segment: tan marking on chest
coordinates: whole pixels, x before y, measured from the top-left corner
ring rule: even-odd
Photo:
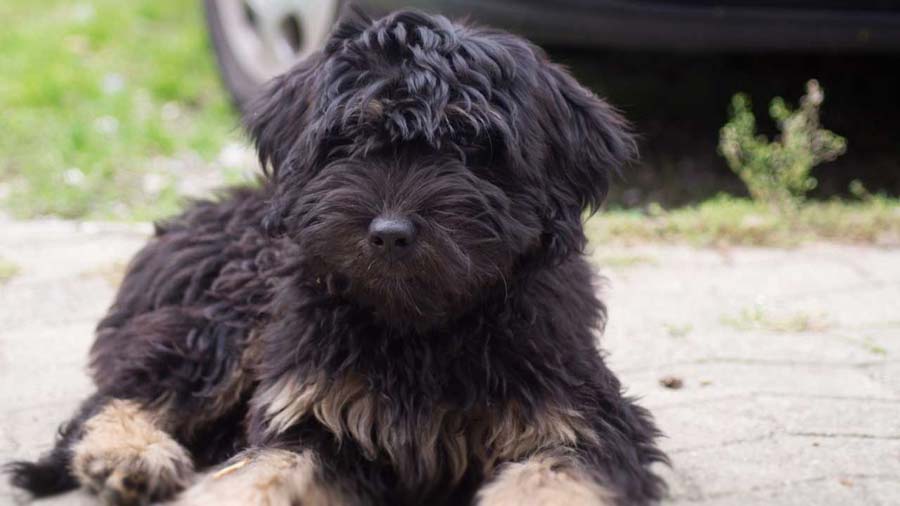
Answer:
[[[464,412],[439,406],[415,420],[413,416],[395,418],[388,400],[381,398],[369,390],[361,378],[347,377],[331,381],[321,380],[302,383],[288,377],[260,391],[253,403],[263,409],[268,419],[268,435],[278,435],[307,417],[313,417],[332,432],[338,441],[353,439],[369,459],[385,454],[403,476],[433,477],[447,470],[453,480],[460,480],[470,465],[479,465],[486,474],[500,463],[518,460],[544,449],[573,446],[580,440],[596,441],[596,435],[579,412],[552,405],[528,417],[516,403]]]

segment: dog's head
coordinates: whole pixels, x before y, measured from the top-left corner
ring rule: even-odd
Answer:
[[[583,249],[585,241],[581,221],[583,210],[595,211],[606,195],[610,175],[634,154],[635,147],[624,120],[610,106],[579,85],[563,68],[549,62],[542,50],[508,33],[456,24],[443,17],[402,10],[374,22],[357,18],[340,23],[324,49],[273,81],[251,109],[246,121],[275,188],[266,227],[299,243],[314,271],[340,281],[344,293],[392,325],[427,327],[459,313],[493,287],[501,287],[521,268],[561,260]]]

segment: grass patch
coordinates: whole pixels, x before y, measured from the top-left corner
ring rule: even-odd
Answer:
[[[847,342],[859,347],[875,355],[884,356],[888,355],[888,351],[869,336],[863,336],[843,334],[835,334],[835,337],[842,339]]]
[[[693,325],[689,323],[680,324],[668,323],[664,323],[663,326],[669,336],[673,338],[684,338],[688,336],[693,330]]]
[[[16,276],[20,271],[19,266],[11,261],[0,258],[0,285],[4,284]]]
[[[625,269],[642,265],[655,265],[658,263],[656,259],[645,255],[633,254],[607,254],[609,253],[599,254],[595,253],[594,258],[595,264],[602,268],[621,269]]]
[[[737,315],[722,316],[721,322],[736,329],[748,331],[753,330],[762,330],[776,332],[796,333],[801,332],[821,332],[831,327],[831,323],[822,315],[814,315],[801,312],[784,315],[773,314],[759,305],[742,309]]]
[[[885,356],[887,353],[886,349],[879,345],[871,341],[866,341],[864,344],[869,351],[874,354]]]
[[[900,200],[875,195],[860,201],[833,200],[818,202],[809,200],[791,215],[780,215],[768,205],[725,195],[721,195],[698,205],[669,210],[654,206],[641,210],[612,210],[589,219],[586,225],[588,236],[597,243],[674,242],[705,246],[749,245],[754,246],[791,246],[811,241],[831,241],[835,242],[892,245],[900,244]]]
[[[0,106],[3,134],[0,138],[0,183],[6,206],[15,217],[53,215],[71,218],[155,218],[175,210],[179,198],[178,184],[184,170],[214,161],[226,143],[234,143],[238,135],[236,118],[218,81],[203,25],[200,3],[177,0],[104,0],[62,1],[4,0],[0,5],[0,17],[6,21],[0,36]]]

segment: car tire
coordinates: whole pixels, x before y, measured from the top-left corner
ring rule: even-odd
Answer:
[[[207,28],[215,54],[221,79],[236,106],[241,112],[245,112],[248,104],[268,80],[284,71],[322,46],[338,16],[341,0],[304,0],[272,2],[258,2],[251,0],[203,0]],[[278,8],[277,12],[259,10]],[[271,27],[268,31],[262,30],[260,26]]]

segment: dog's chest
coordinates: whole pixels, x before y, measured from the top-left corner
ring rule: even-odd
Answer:
[[[487,476],[498,463],[516,460],[535,451],[545,448],[574,445],[579,438],[593,438],[593,432],[580,414],[547,401],[542,407],[525,410],[516,401],[464,410],[441,404],[414,408],[370,391],[360,378],[346,377],[338,380],[299,382],[293,379],[284,379],[260,391],[255,402],[264,412],[267,420],[266,431],[273,436],[286,431],[300,422],[314,418],[340,442],[353,441],[367,459],[386,459],[395,467],[399,475],[414,481],[429,480],[442,476],[458,481],[474,465]]]

